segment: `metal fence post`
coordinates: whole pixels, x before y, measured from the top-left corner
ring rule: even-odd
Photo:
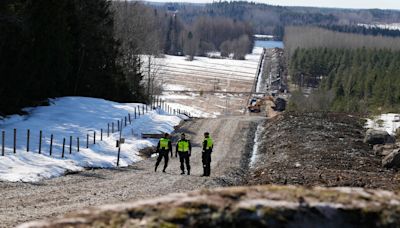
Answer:
[[[72,136],[70,136],[70,140],[69,149],[69,154],[72,154]]]
[[[63,142],[62,151],[62,158],[64,158],[65,144],[65,140],[66,142],[65,138],[63,138]]]
[[[40,130],[39,137],[39,149],[38,153],[41,154],[42,140],[42,130]]]
[[[29,152],[30,142],[30,129],[28,129],[27,132],[27,152]]]
[[[50,147],[50,156],[52,156],[52,152],[53,140],[53,134],[51,134]]]
[[[2,156],[4,156],[5,152],[5,131],[2,131]]]
[[[17,131],[18,130],[14,129],[14,135],[13,148],[13,152],[15,155],[16,151],[16,135]]]

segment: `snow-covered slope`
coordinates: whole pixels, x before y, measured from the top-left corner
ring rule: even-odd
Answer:
[[[390,135],[395,135],[396,131],[396,130],[400,128],[400,114],[390,113],[386,114],[383,114],[379,116],[377,116],[372,119],[367,119],[366,128],[387,131]]]
[[[146,147],[155,145],[157,141],[149,139],[141,139],[141,133],[173,132],[174,127],[182,120],[183,116],[172,116],[160,110],[154,110],[139,118],[134,120],[135,107],[142,106],[141,104],[121,104],[100,99],[79,97],[65,97],[52,100],[53,105],[26,109],[30,114],[26,116],[14,115],[0,121],[0,131],[5,131],[5,156],[0,156],[0,181],[20,181],[33,182],[62,175],[68,171],[79,171],[87,167],[105,168],[116,167],[117,153],[116,141],[120,134],[116,132],[107,137],[107,123],[115,122],[115,130],[117,125],[117,121],[122,119],[130,113],[132,117],[132,124],[123,128],[123,137],[127,142],[121,146],[121,155],[120,166],[126,166],[139,160],[138,151]],[[15,155],[13,152],[13,128],[17,129],[17,150]],[[39,130],[43,130],[42,154],[38,154],[39,140]],[[26,152],[27,129],[30,129],[30,152]],[[52,157],[49,156],[50,134],[54,134]],[[65,158],[61,158],[63,139],[66,137]],[[70,136],[73,136],[72,149],[72,154],[69,154],[69,144]],[[86,134],[90,134],[90,147],[86,149]],[[77,153],[77,137],[80,137],[80,151]],[[93,144],[93,130],[96,130],[96,144]],[[104,130],[103,141],[100,141],[100,129]]]

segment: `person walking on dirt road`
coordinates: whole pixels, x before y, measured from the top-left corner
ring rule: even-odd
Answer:
[[[167,166],[168,166],[169,152],[171,153],[171,158],[172,156],[172,146],[171,142],[169,138],[169,134],[167,133],[165,133],[163,138],[160,139],[157,146],[157,151],[159,154],[157,161],[155,165],[155,173],[157,170],[158,166],[163,158],[164,158],[164,165],[163,172],[165,173]]]
[[[205,132],[204,135],[203,148],[202,155],[203,171],[203,175],[201,176],[210,176],[211,166],[210,168],[211,160],[211,155],[213,148],[213,141],[208,132]]]
[[[179,155],[181,172],[181,176],[185,174],[184,164],[186,164],[187,174],[188,175],[190,175],[190,161],[191,151],[192,149],[190,141],[185,138],[185,134],[183,133],[181,134],[181,138],[177,143],[176,148],[176,152],[175,156],[177,157],[178,153]]]

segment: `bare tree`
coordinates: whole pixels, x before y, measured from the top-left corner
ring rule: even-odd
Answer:
[[[129,59],[139,54],[142,61],[142,67],[143,73],[147,82],[145,86],[147,94],[149,98],[154,90],[153,85],[161,66],[157,65],[159,61],[155,61],[155,57],[161,54],[161,47],[162,27],[159,25],[160,21],[158,18],[157,12],[139,2],[131,2],[129,1],[119,2],[118,1],[113,3],[115,11],[115,23],[116,33],[122,45],[125,55],[123,58],[129,66]]]

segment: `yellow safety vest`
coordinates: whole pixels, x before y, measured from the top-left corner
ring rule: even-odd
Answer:
[[[169,139],[161,138],[160,141],[160,149],[168,150],[169,148],[169,141],[170,141]]]
[[[189,150],[189,142],[185,140],[184,142],[184,140],[180,140],[178,143],[178,151],[181,152],[188,152]]]
[[[213,146],[213,140],[209,137],[210,138],[205,138],[206,142],[207,140],[206,148],[207,150],[212,148]]]

